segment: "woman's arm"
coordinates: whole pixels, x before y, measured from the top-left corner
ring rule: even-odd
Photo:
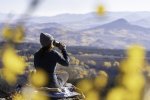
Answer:
[[[62,49],[64,50],[61,50],[62,54],[62,57],[61,54],[57,52],[57,62],[62,65],[65,66],[69,66],[69,59],[66,49]]]
[[[57,52],[57,59],[58,63],[64,66],[69,66],[69,59],[68,54],[66,49],[66,45],[60,43],[60,46],[58,48],[60,49],[63,56],[63,58],[60,54],[60,53]]]

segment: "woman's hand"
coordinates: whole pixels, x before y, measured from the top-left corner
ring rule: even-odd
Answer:
[[[66,45],[62,43],[60,43],[58,47],[61,51],[62,50],[66,49]]]

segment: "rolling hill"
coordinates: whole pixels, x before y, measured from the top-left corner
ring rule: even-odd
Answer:
[[[150,42],[149,37],[150,39],[150,28],[148,28],[149,23],[148,19],[150,15],[149,12],[108,12],[103,16],[98,16],[96,13],[92,12],[93,13],[81,14],[64,14],[55,16],[47,17],[34,17],[27,18],[21,21],[27,22],[25,24],[26,33],[26,37],[25,42],[38,43],[39,43],[39,36],[41,32],[46,32],[51,34],[57,39],[55,40],[61,41],[65,43],[70,46],[87,46],[105,48],[110,48],[114,49],[117,48],[121,49],[127,47],[128,45],[137,43],[142,45],[149,49],[150,49],[149,42]],[[1,28],[3,24],[0,24]],[[147,27],[143,26],[147,25]],[[145,25],[143,24],[146,23]]]
[[[150,48],[149,45],[150,39],[149,41],[150,35],[150,30],[149,28],[145,28],[140,26],[131,24],[126,20],[121,18],[106,24],[100,25],[94,27],[81,30],[73,30],[68,28],[64,25],[59,24],[55,23],[50,23],[40,24],[36,26],[32,27],[27,27],[28,31],[27,33],[31,35],[27,35],[27,38],[29,38],[29,36],[33,39],[32,42],[38,42],[39,34],[41,32],[47,32],[53,35],[56,39],[66,43],[67,45],[74,46],[79,46],[77,45],[84,46],[90,46],[104,48],[124,48],[128,46],[129,44],[133,44],[136,43],[141,44],[147,48]]]

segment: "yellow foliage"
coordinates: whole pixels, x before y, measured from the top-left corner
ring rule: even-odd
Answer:
[[[121,71],[125,73],[131,73],[129,74],[134,73],[141,73],[142,70],[145,62],[145,52],[144,48],[137,45],[132,45],[134,46],[129,47],[127,51],[127,59],[122,61],[121,64]]]
[[[98,74],[98,76],[102,77],[100,76],[104,77],[108,77],[108,74],[104,71],[99,71]]]
[[[145,49],[142,47],[138,45],[133,45],[129,47],[127,51],[127,55],[129,60],[131,60],[133,63],[135,60],[137,64],[137,61],[140,65],[141,61],[142,63],[145,58]],[[132,61],[132,60],[133,60],[134,61]]]
[[[141,66],[138,65],[138,63],[134,63],[128,60],[125,60],[121,62],[121,64],[120,71],[127,74],[130,73],[134,74],[135,73],[141,73]]]
[[[105,12],[105,7],[103,5],[99,5],[97,8],[97,14],[102,15],[104,15],[106,11]]]
[[[25,98],[20,94],[15,94],[12,99],[13,100],[25,100]]]
[[[17,80],[17,75],[13,72],[10,70],[6,68],[3,68],[2,70],[3,78],[11,85],[15,84]]]
[[[12,42],[20,43],[24,38],[24,30],[23,26],[19,25],[15,27],[13,27],[5,26],[2,31],[3,35],[3,37],[7,40],[14,41]]]
[[[8,40],[12,39],[14,34],[11,34],[15,32],[13,32],[14,30],[13,29],[8,27],[8,25],[6,28],[6,25],[2,31],[3,35],[4,38]]]
[[[113,64],[113,66],[117,66],[117,67],[121,64],[118,62],[116,60]]]
[[[115,88],[110,91],[109,92],[106,98],[106,100],[129,100],[128,97],[127,91],[123,88],[121,87],[117,87]]]
[[[99,92],[94,90],[89,91],[86,95],[86,96],[85,100],[100,100]]]
[[[26,66],[25,60],[16,54],[15,50],[13,48],[9,47],[10,48],[6,48],[3,54],[2,60],[4,67],[17,74],[23,74],[24,70]]]
[[[105,61],[103,65],[106,67],[108,67],[108,68],[112,66],[111,62],[107,61]]]
[[[33,95],[33,96],[32,100],[49,100],[49,98],[47,97],[45,92],[37,91],[39,92],[35,92]]]
[[[10,47],[6,47],[4,50],[2,57],[2,61],[3,65],[4,66],[2,71],[3,71],[4,80],[5,78],[7,82],[11,84],[14,84],[16,82],[17,78],[16,79],[17,75],[23,74],[26,67],[26,63],[25,60],[18,55],[16,54],[15,49],[14,49]]]
[[[93,83],[89,80],[85,80],[87,79],[80,81],[77,85],[78,88],[80,89],[85,93],[86,93],[92,89],[93,87]]]
[[[145,80],[143,74],[142,75],[143,68],[145,61],[145,52],[144,48],[138,45],[132,45],[132,46],[128,48],[127,53],[127,59],[123,60],[121,63],[120,71],[123,72],[120,76],[121,79],[119,79],[120,81],[120,85],[121,85],[126,88],[126,92],[129,92],[129,94],[125,96],[129,98],[124,100],[141,100],[142,94],[141,94],[144,88],[145,84]]]
[[[97,77],[96,77],[94,81],[94,87],[95,85],[96,89],[100,89],[99,90],[103,88],[107,85],[108,80],[108,76],[106,72],[102,71],[99,71],[99,73]]]
[[[145,81],[143,75],[139,74],[127,74],[123,76],[122,80],[122,84],[129,90],[133,92],[142,91],[145,84]]]
[[[88,60],[87,63],[92,65],[96,65],[96,62],[93,60]]]
[[[46,73],[44,73],[46,72],[40,69],[35,72],[37,73],[34,73],[31,77],[31,82],[34,86],[39,87],[41,87],[47,84],[48,80],[48,77]]]
[[[82,73],[85,77],[86,76],[88,75],[88,71],[84,70],[83,69]]]

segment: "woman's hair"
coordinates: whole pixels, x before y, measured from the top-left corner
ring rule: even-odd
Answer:
[[[43,47],[39,50],[41,58],[43,55],[44,57],[45,52],[46,52],[52,49],[54,47],[51,45],[47,45],[49,46],[45,46]]]

